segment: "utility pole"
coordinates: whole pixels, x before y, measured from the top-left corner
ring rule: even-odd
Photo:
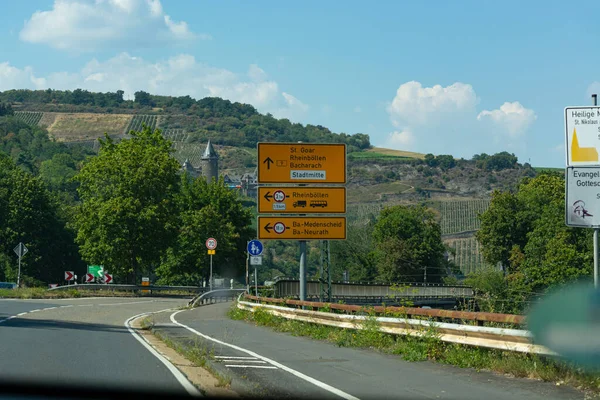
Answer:
[[[593,239],[594,261],[594,286],[597,290],[598,287],[599,275],[599,271],[598,248],[598,235],[599,229],[594,227],[593,234]],[[597,94],[592,94],[592,105],[597,107]]]

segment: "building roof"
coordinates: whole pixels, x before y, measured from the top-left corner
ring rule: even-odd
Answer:
[[[211,139],[209,139],[205,150],[201,158],[202,159],[218,158],[218,155],[214,149],[210,140]]]

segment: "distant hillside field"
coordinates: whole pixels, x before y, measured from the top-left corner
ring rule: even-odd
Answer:
[[[31,125],[37,125],[46,127],[50,135],[60,142],[68,142],[92,140],[103,137],[105,132],[112,136],[123,135],[132,119],[132,115],[126,114],[106,114],[84,113],[56,113],[20,112],[15,113],[18,118]]]
[[[381,154],[385,156],[403,157],[410,158],[425,159],[425,154],[413,152],[383,148],[377,147],[373,147],[370,149],[366,150],[367,153],[370,152]]]

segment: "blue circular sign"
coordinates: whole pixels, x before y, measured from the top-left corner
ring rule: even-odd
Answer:
[[[248,241],[247,249],[248,253],[253,256],[257,256],[262,254],[263,250],[263,244],[258,240],[253,240],[249,242]]]

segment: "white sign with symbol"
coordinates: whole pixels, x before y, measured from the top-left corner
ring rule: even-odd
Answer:
[[[262,256],[250,256],[250,265],[259,266],[257,265],[262,265]]]
[[[599,149],[600,151],[600,107],[595,106],[593,107],[569,107],[565,108],[566,150],[566,160],[567,166],[600,165]]]
[[[273,227],[275,232],[278,234],[281,234],[285,232],[286,228],[284,224],[285,223],[280,222],[276,222]]]
[[[566,225],[574,227],[600,227],[600,167],[567,167],[566,184],[567,189],[566,196]]]
[[[217,240],[213,238],[208,238],[206,241],[206,245],[207,249],[212,250],[216,249],[217,245]]]

